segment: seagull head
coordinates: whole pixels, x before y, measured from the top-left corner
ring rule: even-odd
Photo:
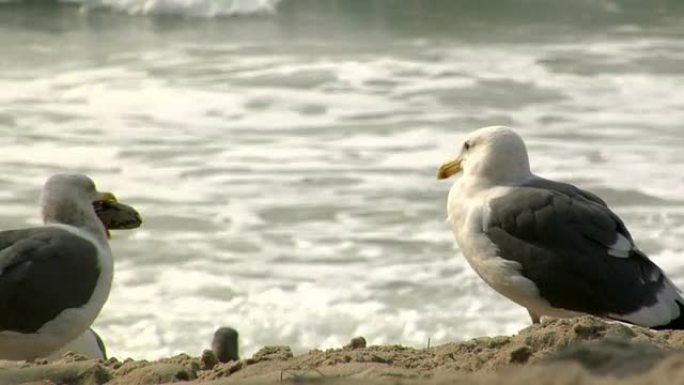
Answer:
[[[79,174],[64,173],[51,176],[44,185],[41,198],[44,210],[48,206],[76,205],[86,207],[90,207],[93,202],[102,200],[111,201],[116,201],[114,195],[108,192],[101,192],[97,191],[95,184],[90,178],[85,175]]]
[[[63,173],[51,176],[45,183],[41,196],[41,204],[44,223],[61,223],[79,226],[88,222],[90,217],[97,219],[94,205],[98,202],[116,202],[115,196],[109,192],[99,192],[96,188],[95,183],[87,176],[80,174]]]
[[[111,192],[98,192],[94,181],[88,177],[82,174],[64,174],[56,174],[50,177],[43,187],[43,193],[41,198],[44,206],[47,203],[54,203],[63,202],[67,205],[70,200],[72,204],[79,203],[89,207],[93,202],[100,201],[116,202],[116,197]]]
[[[488,180],[489,182],[497,184],[510,182],[527,178],[531,175],[526,147],[521,137],[511,128],[504,126],[490,126],[476,130],[468,135],[461,146],[460,154],[456,158],[445,163],[440,167],[437,175],[438,179],[445,179],[462,172],[465,177],[475,177]]]

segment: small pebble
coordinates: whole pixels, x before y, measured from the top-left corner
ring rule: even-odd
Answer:
[[[219,362],[216,356],[212,350],[204,350],[202,353],[201,360],[200,358],[201,364],[201,369],[204,370],[210,370],[214,368],[218,363]]]
[[[513,363],[520,363],[518,364],[526,363],[532,355],[532,350],[528,345],[524,345],[515,348],[511,351],[510,356],[510,362]]]
[[[346,349],[352,349],[350,350],[361,349],[366,348],[367,344],[366,339],[363,337],[359,336],[359,337],[352,338],[348,344],[343,347]]]

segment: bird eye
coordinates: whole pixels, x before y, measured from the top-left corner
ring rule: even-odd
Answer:
[[[470,142],[466,141],[463,145],[464,150],[467,151],[471,148],[471,146]]]

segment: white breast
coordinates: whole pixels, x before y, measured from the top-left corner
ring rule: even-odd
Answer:
[[[469,264],[486,283],[501,294],[538,314],[560,317],[567,317],[573,315],[563,310],[552,308],[549,303],[540,296],[539,291],[535,284],[521,274],[521,265],[514,261],[498,257],[499,249],[485,234],[489,211],[488,201],[507,193],[508,187],[493,187],[475,192],[467,191],[469,187],[459,184],[459,180],[450,190],[448,202],[448,216],[457,244]]]

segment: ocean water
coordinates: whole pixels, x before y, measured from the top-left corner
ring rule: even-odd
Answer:
[[[372,344],[393,343],[419,347],[479,336],[513,333],[529,323],[526,311],[493,292],[466,265],[445,222],[445,201],[451,183],[435,180],[437,166],[457,152],[464,134],[483,125],[504,124],[515,126],[527,141],[534,170],[541,175],[577,184],[601,195],[627,223],[639,245],[684,288],[684,5],[674,1],[561,1],[509,0],[486,5],[478,1],[396,0],[85,0],[81,2],[7,1],[0,4],[0,181],[0,229],[40,224],[37,203],[40,186],[49,175],[66,170],[84,172],[142,212],[145,225],[136,231],[115,233],[112,242],[117,267],[111,296],[95,324],[113,356],[151,358],[183,352],[199,355],[218,326],[229,325],[239,329],[244,356],[264,345],[287,344],[297,352],[339,346],[359,334]]]

